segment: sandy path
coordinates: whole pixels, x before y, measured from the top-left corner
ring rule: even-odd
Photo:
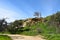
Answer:
[[[30,36],[20,35],[16,35],[6,34],[9,36],[14,40],[46,40],[42,38],[43,37],[37,36]]]
[[[41,37],[35,36],[30,36],[18,35],[8,35],[14,40],[46,40]]]

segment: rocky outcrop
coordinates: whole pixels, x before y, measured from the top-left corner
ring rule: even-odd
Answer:
[[[30,25],[32,25],[38,22],[43,22],[43,19],[41,18],[28,18],[30,19],[26,19],[23,24],[23,28],[24,27],[29,24]]]

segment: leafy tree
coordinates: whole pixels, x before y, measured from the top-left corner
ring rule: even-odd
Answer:
[[[4,20],[6,19],[2,19],[1,21],[0,19],[0,32],[5,31],[7,28],[7,21]]]
[[[22,27],[23,23],[23,20],[15,20],[12,24],[11,22],[8,29],[10,33],[14,34],[18,33],[23,32],[22,28],[23,30],[23,25]]]

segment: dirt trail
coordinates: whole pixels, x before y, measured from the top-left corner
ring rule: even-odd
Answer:
[[[42,38],[43,37],[37,36],[30,36],[20,35],[16,35],[6,34],[9,36],[14,40],[46,40]]]

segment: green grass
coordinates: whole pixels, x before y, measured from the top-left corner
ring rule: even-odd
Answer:
[[[25,31],[20,34],[25,35],[34,36],[38,34],[36,31]]]
[[[60,40],[60,34],[46,34],[42,36],[45,36],[45,39],[50,40]]]
[[[0,40],[12,40],[9,36],[5,35],[0,35]]]
[[[30,36],[38,35],[40,33],[37,32],[36,28],[40,28],[40,31],[42,31],[40,34],[41,35],[43,35],[44,36],[46,40],[60,40],[60,34],[56,34],[56,28],[53,26],[48,26],[42,23],[41,23],[31,26],[31,30],[30,31],[26,31],[21,34],[28,35],[32,35]]]
[[[36,24],[35,24],[29,27],[29,26],[26,27],[22,29],[19,29],[19,31],[17,31],[19,34],[32,36],[39,35],[39,34],[44,36],[46,38],[44,39],[51,40],[60,40],[60,34],[56,34],[56,28],[53,26],[49,26],[46,24],[42,23],[38,23]],[[11,40],[10,37],[3,37],[1,38],[0,39],[1,40]],[[25,30],[23,32],[20,30]],[[40,30],[41,33],[39,33]],[[39,29],[39,30],[38,31],[38,29]]]

